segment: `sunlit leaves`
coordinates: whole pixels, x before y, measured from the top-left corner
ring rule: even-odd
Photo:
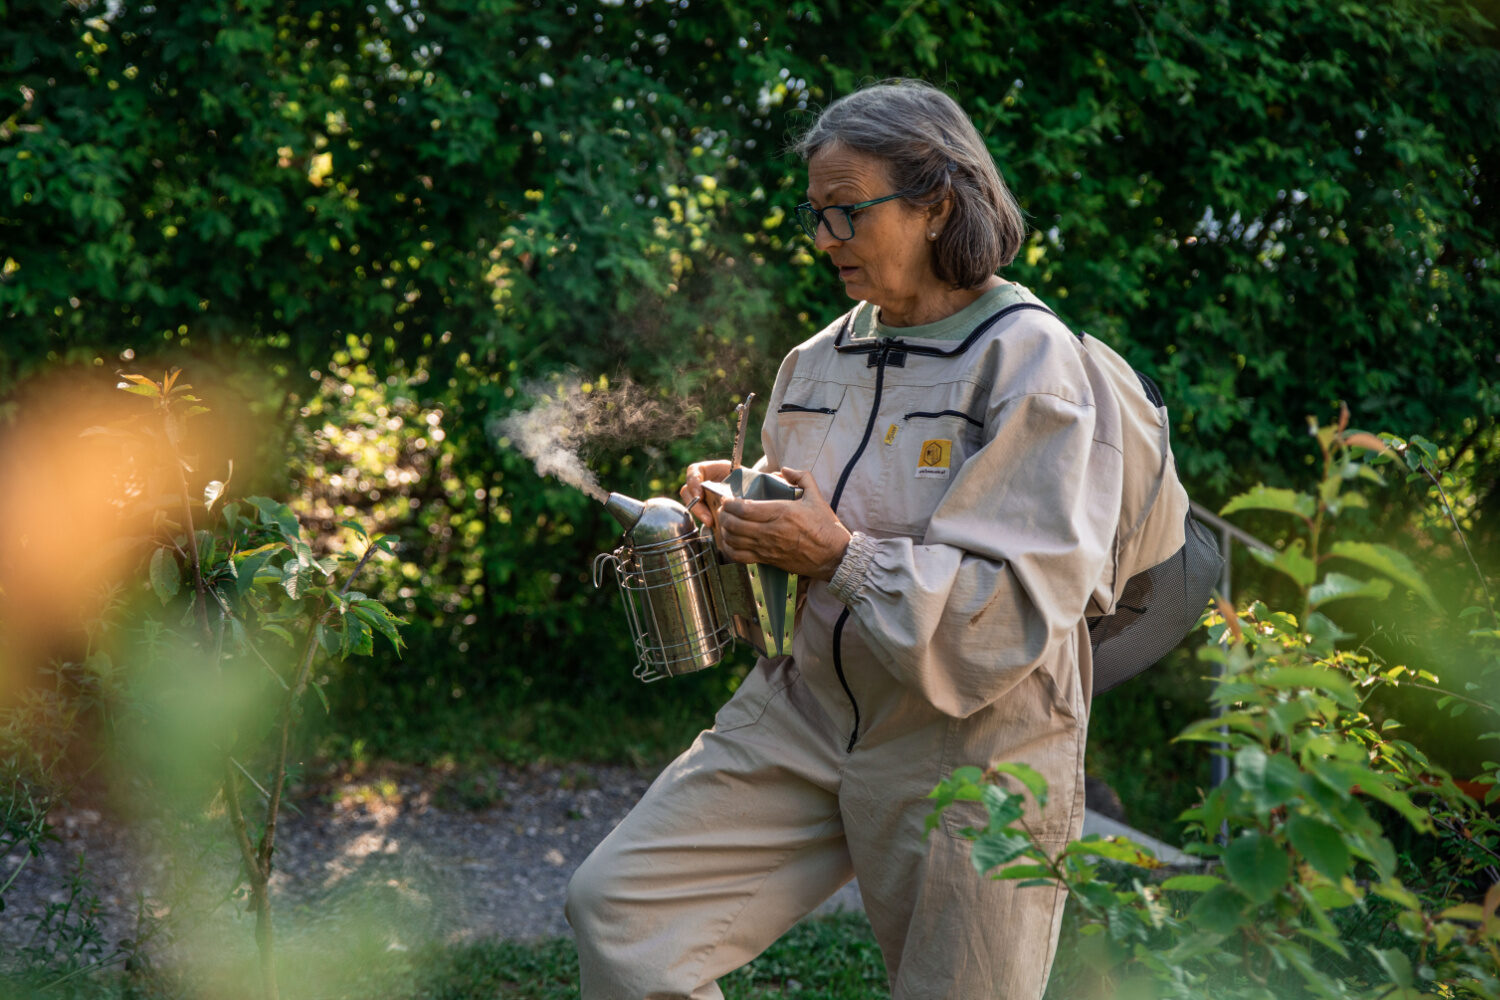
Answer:
[[[164,605],[169,602],[179,591],[181,580],[179,568],[175,558],[167,548],[157,548],[150,557],[149,575],[152,588]]]
[[[1389,546],[1377,543],[1348,541],[1337,541],[1329,547],[1329,555],[1361,564],[1382,574],[1416,594],[1433,610],[1441,612],[1441,606],[1416,567],[1406,555]]]
[[[1251,556],[1261,563],[1284,573],[1300,587],[1305,587],[1316,581],[1317,565],[1304,554],[1304,544],[1300,539],[1292,542],[1285,550],[1270,552],[1258,549],[1250,549]]]
[[[1040,773],[1028,765],[1018,762],[1000,762],[992,765],[989,771],[994,775],[1008,775],[1019,780],[1037,801],[1040,806],[1045,806],[1048,800],[1047,783]]]
[[[1220,509],[1220,514],[1225,516],[1242,510],[1264,510],[1290,514],[1309,520],[1316,512],[1315,500],[1305,494],[1289,489],[1258,486],[1233,498]]]
[[[1161,886],[1163,890],[1199,893],[1207,892],[1224,884],[1223,880],[1215,876],[1186,874],[1173,876],[1165,880]]]
[[[403,642],[397,629],[397,625],[404,625],[405,621],[393,614],[380,602],[369,599],[360,599],[352,603],[353,613],[363,624],[384,636],[398,653],[403,648]]]
[[[1392,585],[1389,580],[1377,579],[1363,580],[1335,572],[1329,572],[1308,590],[1311,606],[1318,607],[1335,601],[1353,599],[1383,600],[1389,596]]]

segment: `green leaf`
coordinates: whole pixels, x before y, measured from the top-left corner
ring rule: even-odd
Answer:
[[[1022,796],[995,785],[984,785],[982,798],[988,813],[988,828],[997,831],[1008,826],[1024,814],[1024,800]]]
[[[1310,893],[1318,905],[1326,909],[1341,909],[1355,904],[1359,900],[1338,886],[1323,885],[1311,888]]]
[[[1410,987],[1414,985],[1413,971],[1410,960],[1404,953],[1397,949],[1377,949],[1371,946],[1369,950],[1379,965],[1386,973],[1390,981],[1402,987]]]
[[[1013,864],[990,876],[996,879],[1012,880],[1023,879],[1042,879],[1044,884],[1054,876],[1048,865],[1040,864]]]
[[[1258,715],[1248,712],[1231,712],[1217,717],[1207,717],[1196,720],[1185,728],[1174,740],[1220,742],[1223,738],[1220,732],[1221,728],[1257,736],[1261,733]]]
[[[1151,852],[1123,837],[1114,837],[1102,838],[1096,834],[1069,843],[1064,849],[1065,854],[1097,857],[1145,868],[1159,868],[1164,866]]]
[[[237,564],[236,592],[242,597],[250,591],[254,585],[256,576],[275,555],[275,551],[256,551]],[[281,545],[277,544],[272,549],[280,549]]]
[[[1295,882],[1294,888],[1302,900],[1307,913],[1313,917],[1316,928],[1301,928],[1300,932],[1317,941],[1343,957],[1348,958],[1347,952],[1342,943],[1337,928],[1329,918],[1325,909],[1307,887],[1300,882]]]
[[[1317,654],[1326,654],[1332,651],[1339,642],[1353,637],[1352,633],[1345,632],[1322,612],[1314,611],[1307,616],[1306,631],[1313,638],[1312,651]]]
[[[1047,802],[1048,788],[1046,779],[1037,771],[1024,763],[1014,762],[1006,762],[993,765],[991,770],[1003,774],[1010,775],[1021,781],[1032,794],[1040,806],[1045,806]]]
[[[337,633],[340,639],[340,644],[338,650],[334,651],[340,658],[346,659],[350,656],[355,642],[352,629],[350,627],[350,615],[341,611],[338,616],[338,622]]]
[[[1434,611],[1441,613],[1443,609],[1413,563],[1402,553],[1388,546],[1377,543],[1340,541],[1329,547],[1329,555],[1353,561],[1383,574],[1415,593]]]
[[[1310,495],[1283,488],[1274,488],[1258,485],[1249,491],[1233,498],[1219,511],[1222,517],[1238,511],[1253,509],[1275,511],[1294,515],[1309,520],[1316,514],[1316,499]]]
[[[326,694],[323,689],[323,685],[317,682],[314,682],[308,685],[313,691],[318,698],[326,715],[330,712],[330,705]]]
[[[296,646],[296,640],[292,633],[282,626],[274,623],[266,623],[261,625],[262,630],[280,638],[289,646]]]
[[[1253,744],[1242,748],[1235,754],[1233,778],[1234,782],[1249,793],[1257,814],[1263,816],[1297,798],[1301,788],[1301,771],[1290,758],[1282,754],[1266,754],[1261,747]]]
[[[1480,923],[1486,919],[1486,915],[1482,907],[1476,903],[1464,903],[1444,909],[1440,914],[1441,919]]]
[[[361,617],[357,615],[347,619],[348,623],[347,633],[352,637],[349,648],[354,655],[367,656],[373,654],[373,635],[370,625]]]
[[[1328,824],[1308,816],[1294,814],[1287,823],[1288,838],[1292,846],[1313,868],[1333,882],[1337,884],[1349,870],[1351,855],[1340,831]]]
[[[1342,704],[1352,707],[1357,701],[1357,696],[1351,683],[1346,676],[1337,670],[1315,666],[1311,667],[1285,667],[1269,670],[1255,678],[1260,684],[1277,689],[1296,688],[1308,688],[1326,691]]]
[[[289,561],[283,569],[281,583],[289,597],[295,600],[303,596],[306,589],[306,581],[304,572],[298,564]]]
[[[971,862],[976,871],[983,874],[1020,856],[1032,846],[1030,838],[1022,833],[1006,830],[992,831],[977,836],[973,843],[971,850]]]
[[[149,567],[149,576],[152,589],[163,604],[168,603],[179,592],[181,581],[179,567],[175,558],[167,548],[158,548],[153,552]]]
[[[359,618],[367,623],[387,639],[399,656],[404,644],[396,626],[406,624],[405,620],[394,615],[380,603],[369,599],[360,599],[353,602],[352,609]]]
[[[1225,884],[1223,880],[1209,875],[1203,875],[1186,874],[1172,877],[1160,884],[1163,890],[1199,893],[1207,892]]]
[[[1345,840],[1354,854],[1369,861],[1381,878],[1392,878],[1397,862],[1395,850],[1390,841],[1376,833],[1367,836],[1363,833],[1348,833]]]
[[[1431,833],[1434,829],[1434,824],[1430,813],[1413,802],[1407,793],[1399,789],[1392,787],[1381,780],[1381,776],[1372,776],[1372,780],[1361,782],[1360,789],[1363,793],[1385,804],[1403,816],[1418,832]]]
[[[1376,895],[1398,904],[1411,912],[1419,914],[1423,912],[1423,906],[1419,897],[1396,882],[1392,880],[1377,883],[1369,888]]]
[[[1252,903],[1261,904],[1268,902],[1286,885],[1291,873],[1291,859],[1274,839],[1258,832],[1247,832],[1230,842],[1224,854],[1225,869],[1236,887],[1246,895]]]
[[[287,542],[295,544],[300,541],[300,524],[294,512],[286,505],[264,497],[248,497],[247,502],[256,507],[259,512],[261,523],[276,529]]]
[[[1309,599],[1314,607],[1340,600],[1359,599],[1383,600],[1389,595],[1392,585],[1390,581],[1382,579],[1375,579],[1364,581],[1335,572],[1331,572],[1309,590]]]
[[[1232,886],[1225,884],[1211,889],[1200,897],[1187,912],[1191,926],[1219,935],[1233,934],[1241,926],[1246,904],[1246,898]]]
[[[1259,562],[1283,573],[1293,580],[1301,588],[1305,588],[1312,584],[1316,578],[1317,568],[1315,563],[1304,554],[1305,544],[1302,539],[1296,539],[1282,551],[1268,552],[1258,549],[1249,549],[1250,555]]]

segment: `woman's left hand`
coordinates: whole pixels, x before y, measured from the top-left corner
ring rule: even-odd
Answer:
[[[728,558],[736,562],[768,564],[798,575],[821,580],[830,580],[845,554],[851,535],[821,494],[811,475],[801,470],[783,468],[780,473],[791,485],[803,487],[803,496],[798,500],[725,500],[718,510],[716,537],[718,548]]]

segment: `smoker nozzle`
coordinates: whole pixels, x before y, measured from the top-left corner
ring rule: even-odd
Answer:
[[[611,492],[604,503],[605,508],[622,526],[627,533],[634,528],[642,516],[645,510],[645,504],[628,496]]]

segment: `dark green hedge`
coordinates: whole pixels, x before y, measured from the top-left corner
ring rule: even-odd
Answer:
[[[874,78],[916,74],[948,88],[974,116],[1035,228],[1011,274],[1157,378],[1173,407],[1179,462],[1197,497],[1214,504],[1251,482],[1304,482],[1305,418],[1347,401],[1359,424],[1460,446],[1493,478],[1500,223],[1500,53],[1491,4],[1267,2],[875,3],[452,2],[247,0],[183,5],[0,0],[0,323],[0,393],[59,365],[182,364],[260,425],[261,477],[331,525],[352,509],[372,509],[406,540],[407,574],[386,593],[414,619],[411,654],[348,683],[345,707],[409,721],[453,701],[576,699],[580,690],[634,699],[614,596],[588,584],[589,562],[615,533],[594,506],[501,445],[495,419],[529,402],[536,380],[567,372],[700,409],[700,432],[597,446],[588,456],[609,486],[638,494],[669,489],[686,459],[726,447],[733,400],[766,385],[780,354],[845,308],[841,290],[789,221],[805,182],[786,142],[821,104]],[[413,478],[371,485],[360,478],[391,454]],[[359,448],[324,427],[370,429]],[[702,682],[705,705],[722,693],[723,679]]]

